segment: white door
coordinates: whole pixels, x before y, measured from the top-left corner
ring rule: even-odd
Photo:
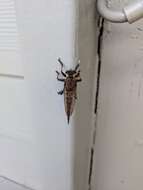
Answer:
[[[20,36],[21,53],[24,75],[24,80],[5,78],[0,78],[0,114],[1,118],[0,131],[0,148],[1,152],[0,161],[0,175],[15,181],[25,186],[38,190],[86,190],[88,185],[88,174],[90,153],[91,135],[93,124],[93,103],[95,98],[93,91],[93,82],[95,67],[95,62],[96,40],[94,22],[94,2],[58,0],[16,0],[16,9],[18,28]],[[64,101],[63,97],[57,95],[57,91],[64,86],[57,81],[55,70],[61,70],[57,60],[60,56],[63,61],[67,69],[75,67],[77,60],[80,59],[81,74],[83,82],[78,85],[78,98],[74,113],[68,126],[64,108]]]

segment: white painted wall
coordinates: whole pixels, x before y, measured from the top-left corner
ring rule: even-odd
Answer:
[[[128,190],[143,189],[143,166],[142,162],[143,158],[143,26],[143,20],[132,25],[126,24],[112,24],[105,21],[102,48],[102,63],[100,81],[100,92],[98,108],[96,138],[95,152],[94,169],[92,188],[94,190]],[[115,0],[109,3],[119,7],[121,1]]]
[[[21,48],[24,70],[24,80],[19,80],[8,78],[0,78],[0,87],[1,91],[0,96],[0,148],[1,152],[0,161],[0,175],[11,179],[17,182],[33,188],[37,190],[45,190],[50,189],[57,190],[82,190],[87,189],[88,184],[88,174],[90,151],[91,132],[93,124],[93,103],[94,99],[93,92],[93,78],[94,78],[96,42],[95,37],[94,18],[94,1],[80,1],[80,7],[78,10],[78,2],[63,0],[30,0],[16,0],[17,14],[19,30],[21,37]],[[78,92],[78,99],[75,112],[68,127],[64,110],[63,97],[57,95],[57,90],[63,86],[57,82],[55,70],[60,68],[57,62],[58,57],[62,58],[68,68],[75,65],[75,56],[80,58],[83,82],[79,85]]]

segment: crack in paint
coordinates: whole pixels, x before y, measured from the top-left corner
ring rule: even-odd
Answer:
[[[91,181],[92,177],[93,165],[94,151],[93,147],[92,149],[91,147],[91,151],[90,162],[89,175],[88,183],[89,185],[89,190],[92,188],[90,188],[91,186]]]
[[[102,58],[102,53],[101,55],[102,49],[102,42],[104,31],[104,19],[100,17],[99,16],[98,22],[97,20],[99,31],[98,39],[97,50],[98,61],[97,72],[97,79],[96,86],[95,103],[95,115],[97,115],[98,111],[98,103],[99,97],[100,81],[101,72]],[[91,190],[93,169],[94,154],[95,152],[93,146],[94,148],[95,143],[96,129],[96,125],[95,127],[95,131],[93,133],[93,142],[90,155],[90,160],[89,171],[88,186],[88,190]]]
[[[99,91],[100,83],[101,67],[102,60],[101,56],[102,46],[101,48],[102,44],[102,40],[104,31],[104,20],[103,18],[99,18],[98,25],[99,29],[98,42],[97,52],[98,58],[98,62],[97,77],[96,91],[95,104],[95,114],[97,114],[98,107],[98,103]]]

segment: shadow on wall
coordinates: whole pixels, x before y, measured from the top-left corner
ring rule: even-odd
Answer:
[[[94,126],[94,112],[96,84],[96,78],[95,80],[96,73],[97,47],[97,17],[95,9],[95,2],[84,2],[81,0],[79,0],[79,19],[78,24],[79,22],[78,35],[78,47],[79,57],[81,64],[81,74],[82,82],[78,86],[77,90],[78,98],[76,105],[75,121],[74,130],[74,157],[73,161],[74,169],[73,174],[74,172],[74,190],[81,190],[88,189],[89,177],[89,170],[91,150],[92,137],[92,133]]]

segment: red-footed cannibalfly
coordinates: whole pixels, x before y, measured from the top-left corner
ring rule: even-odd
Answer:
[[[74,70],[70,69],[65,72],[63,70],[64,65],[60,58],[59,57],[58,62],[59,62],[61,66],[61,70],[60,72],[56,71],[57,75],[57,80],[63,82],[64,82],[64,86],[63,90],[59,91],[58,93],[59,95],[63,95],[64,93],[64,98],[65,110],[67,117],[68,124],[69,124],[70,118],[73,112],[75,104],[75,102],[77,98],[77,83],[82,81],[81,77],[80,76],[79,64],[77,64]],[[61,75],[62,75],[62,77],[58,77]]]

